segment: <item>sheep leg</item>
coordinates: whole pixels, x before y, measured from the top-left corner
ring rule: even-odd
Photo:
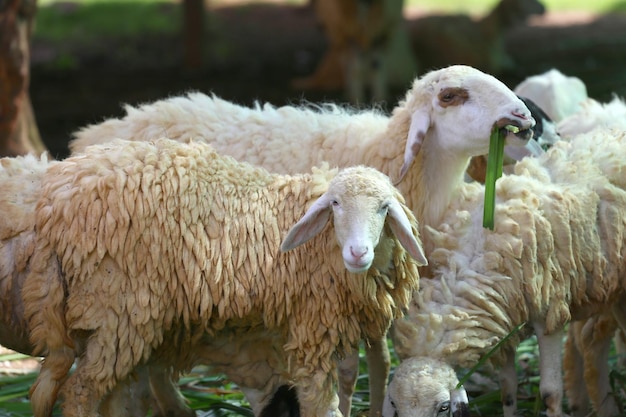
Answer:
[[[30,390],[30,397],[33,410],[34,417],[47,417],[51,415],[56,401],[58,392],[67,376],[70,369],[74,362],[75,356],[73,351],[65,346],[57,350],[50,351],[45,359],[43,360],[40,372],[36,380]]]
[[[549,334],[545,334],[545,326],[543,323],[535,322],[533,327],[537,336],[540,359],[540,392],[545,406],[548,417],[562,417],[562,406],[561,406],[563,395],[562,368],[561,348],[564,334],[562,330]]]
[[[137,364],[130,358],[130,362],[124,363],[118,354],[119,348],[119,341],[108,331],[92,333],[85,346],[84,352],[78,362],[74,373],[65,381],[59,394],[63,397],[62,410],[64,417],[96,417],[100,415],[98,411],[101,402],[109,391],[113,390],[119,381],[125,381]]]
[[[511,351],[506,356],[505,362],[499,372],[499,376],[501,391],[501,399],[503,406],[503,413],[504,417],[512,417],[516,416],[517,408],[517,391],[518,387],[517,374],[515,363],[515,352]]]
[[[173,415],[181,417],[195,417],[196,413],[188,407],[183,396],[180,392],[173,379],[170,369],[158,366],[149,366],[149,372],[150,388],[155,401],[155,409],[153,413],[153,417],[171,416]]]
[[[391,363],[389,350],[387,344],[386,338],[373,341],[365,347],[367,362],[368,364],[369,376],[370,406],[369,417],[380,417],[382,414],[382,408],[386,393],[387,382],[389,376]],[[349,414],[344,415],[349,416]]]
[[[359,368],[359,353],[357,349],[356,350],[338,363],[338,381],[339,408],[344,416],[349,416],[351,411],[352,399],[355,390]]]
[[[616,329],[616,324],[611,315],[590,320],[583,326],[582,337],[584,372],[584,379],[587,385],[587,389],[593,405],[599,417],[611,417],[619,414],[617,405],[610,393],[610,386],[608,362],[611,344],[611,338]]]
[[[308,375],[298,378],[295,384],[300,405],[301,417],[342,417],[343,415],[339,409],[339,400],[334,388],[335,379],[334,372],[329,373],[323,370],[319,370],[310,372],[310,367],[302,366],[302,370]],[[306,371],[308,367],[309,371]]]
[[[99,408],[101,415],[107,417],[143,417],[148,415],[150,408],[152,398],[148,378],[148,370],[144,367],[137,368],[137,375],[131,375],[124,381],[117,384],[109,394],[102,401]]]
[[[583,324],[582,322],[579,321],[570,323],[564,349],[564,357],[563,361],[564,367],[564,384],[570,410],[573,417],[582,417],[587,415],[590,404],[584,377],[583,357],[579,346],[580,342],[577,337]]]

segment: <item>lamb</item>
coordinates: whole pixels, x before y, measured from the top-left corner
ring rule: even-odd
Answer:
[[[195,92],[185,97],[176,97],[137,107],[126,106],[126,116],[121,119],[112,119],[82,129],[75,133],[69,149],[75,154],[80,154],[86,146],[118,137],[123,139],[146,140],[163,135],[182,142],[191,139],[210,142],[217,151],[280,173],[304,172],[326,160],[331,166],[343,167],[358,164],[373,166],[393,178],[423,228],[425,224],[438,224],[447,206],[457,198],[470,157],[487,153],[489,145],[484,143],[494,123],[502,126],[514,124],[527,133],[534,123],[526,106],[510,89],[494,77],[467,66],[452,66],[428,73],[417,79],[389,118],[374,110],[352,111],[331,105],[314,108],[285,106],[276,109],[269,104],[248,108]],[[367,348],[384,357],[370,361],[371,415],[381,412],[390,359],[385,359],[386,342],[372,340]],[[341,410],[345,415],[349,413],[351,392],[356,378],[356,359],[353,355],[352,362],[340,368],[350,380],[341,379]],[[521,141],[511,133],[507,138],[513,142]],[[427,254],[429,243],[424,241]]]
[[[393,319],[407,303],[417,283],[417,266],[427,263],[419,241],[416,220],[386,176],[373,169],[359,166],[340,171],[318,169],[312,175],[282,176],[219,155],[204,143],[184,144],[166,139],[151,142],[119,141],[86,149],[84,154],[63,160],[47,171],[36,211],[37,236],[31,271],[23,286],[25,312],[36,351],[47,354],[40,374],[31,391],[35,416],[48,415],[60,384],[64,416],[96,416],[101,398],[140,365],[171,367],[175,372],[187,369],[197,361],[207,361],[228,373],[229,366],[215,355],[226,359],[241,347],[243,358],[230,358],[235,367],[260,353],[250,339],[270,347],[266,364],[275,372],[255,386],[254,373],[239,375],[244,385],[257,390],[294,384],[303,416],[340,415],[333,390],[335,358],[349,352],[359,340],[381,339]],[[302,216],[280,244],[281,233],[296,216]],[[74,361],[75,350],[79,357],[76,369],[66,382],[62,380]],[[325,225],[332,219],[336,240]]]
[[[516,165],[514,175],[505,176],[497,182],[497,206],[495,231],[484,229],[481,224],[483,189],[479,184],[467,184],[464,196],[458,199],[439,226],[426,228],[423,239],[435,242],[436,249],[428,254],[430,274],[422,274],[419,296],[415,297],[406,318],[395,320],[391,334],[399,357],[439,356],[445,363],[465,367],[474,365],[493,345],[522,323],[529,322],[537,335],[540,352],[541,395],[548,407],[548,416],[561,416],[562,390],[560,356],[563,328],[569,320],[583,320],[611,307],[623,323],[624,316],[619,307],[624,300],[626,286],[623,280],[625,265],[623,259],[626,235],[626,184],[613,181],[623,176],[626,147],[626,133],[607,130],[578,136],[571,141],[559,141],[544,156],[524,159]],[[499,350],[493,360],[497,365],[513,366],[512,354],[519,341],[519,334]],[[388,403],[402,404],[405,398],[389,398]],[[394,382],[399,386],[409,382],[403,380]]]

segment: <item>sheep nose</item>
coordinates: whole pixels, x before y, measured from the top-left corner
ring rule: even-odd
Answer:
[[[518,109],[514,111],[513,110],[512,115],[520,118],[521,119],[525,120],[531,117],[530,113],[528,111],[520,109]]]
[[[368,250],[366,246],[358,247],[350,246],[350,252],[352,256],[356,259],[360,259],[361,258],[366,254],[367,254]]]
[[[536,123],[533,117],[532,118],[532,114],[528,109],[524,108],[519,108],[511,112],[513,116],[518,118],[529,123],[531,125],[527,126],[520,126],[523,128],[529,128],[533,127]]]

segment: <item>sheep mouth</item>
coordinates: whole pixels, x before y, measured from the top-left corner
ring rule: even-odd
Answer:
[[[515,138],[524,141],[530,141],[533,137],[533,130],[532,128],[535,124],[533,119],[531,119],[531,122],[524,126],[521,121],[516,119],[502,118],[496,122],[496,126],[500,129],[500,133],[505,136],[509,139]]]

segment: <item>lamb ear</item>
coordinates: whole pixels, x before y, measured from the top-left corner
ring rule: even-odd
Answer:
[[[395,183],[396,184],[402,180],[416,156],[418,154],[427,131],[430,126],[430,114],[425,108],[419,108],[411,116],[411,121],[407,138],[405,149],[403,165],[401,168],[399,177]]]
[[[413,230],[410,222],[402,206],[397,200],[393,200],[389,205],[388,214],[389,225],[396,237],[405,249],[417,262],[421,266],[427,265],[428,262],[423,250],[421,243],[413,233]]]
[[[281,245],[281,251],[285,252],[303,244],[321,232],[331,217],[331,197],[325,193],[317,199],[304,215],[288,232]]]

